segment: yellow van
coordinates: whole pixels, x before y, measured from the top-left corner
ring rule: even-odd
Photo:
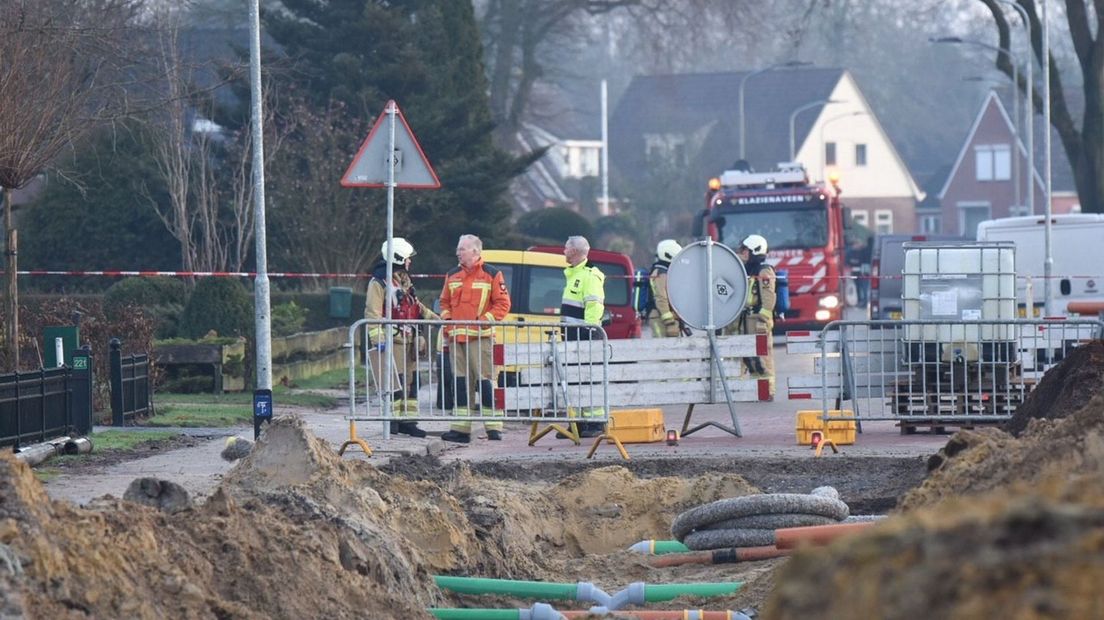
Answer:
[[[564,256],[534,251],[508,250],[483,250],[482,255],[484,262],[501,270],[511,297],[511,312],[506,316],[505,321],[539,324],[558,323],[565,280],[563,270],[567,266]],[[509,327],[498,331],[496,340],[501,343],[538,341],[548,338],[541,328],[525,329],[523,334],[518,334],[519,328]]]

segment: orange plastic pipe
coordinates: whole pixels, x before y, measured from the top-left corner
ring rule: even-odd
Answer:
[[[775,530],[775,536],[776,546],[780,549],[793,549],[801,545],[826,545],[840,537],[858,533],[876,522],[855,522],[816,526],[785,528]]]
[[[1092,315],[1104,313],[1104,302],[1096,301],[1072,301],[1067,304],[1067,311],[1072,314],[1087,315]]]
[[[733,563],[764,560],[789,555],[790,551],[786,549],[781,549],[773,546],[742,547],[678,554],[670,554],[653,558],[650,563],[654,567],[668,567],[689,564],[716,564]]]
[[[737,616],[731,611],[672,610],[648,610],[646,611],[634,611],[612,612],[602,617],[623,618],[637,618],[641,620],[684,620],[689,617],[695,617],[704,620],[732,620]],[[558,612],[567,619],[595,617],[589,611],[579,610],[570,610]],[[697,616],[690,616],[691,612],[697,612]]]

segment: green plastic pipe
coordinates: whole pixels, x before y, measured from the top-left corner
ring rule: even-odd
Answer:
[[[433,608],[429,610],[436,619],[441,620],[518,620],[520,616],[519,609],[465,609]]]
[[[659,602],[668,601],[684,595],[706,597],[721,596],[735,593],[742,588],[744,582],[722,582],[718,583],[661,584],[657,585],[645,584],[645,602]]]
[[[673,553],[686,553],[691,551],[686,545],[676,540],[645,540],[634,544],[629,549],[643,554],[658,555]]]
[[[576,583],[554,583],[531,581],[501,580],[495,579],[447,576],[434,576],[435,581],[438,587],[458,593],[478,595],[483,594],[496,594],[527,598],[535,598],[575,600],[578,587]]]

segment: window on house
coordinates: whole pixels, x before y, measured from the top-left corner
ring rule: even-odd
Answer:
[[[874,213],[875,220],[874,225],[875,232],[878,234],[891,234],[893,231],[893,211],[886,209],[877,209]]]
[[[867,228],[869,224],[869,213],[864,210],[853,210],[852,215],[853,221]]]
[[[826,142],[825,145],[825,165],[836,165],[836,142]]]
[[[976,180],[981,181],[1005,181],[1011,179],[1011,151],[1009,145],[980,145],[975,148]]]
[[[867,144],[855,144],[855,165],[860,167],[867,165]]]
[[[937,234],[941,233],[941,216],[933,214],[926,214],[919,216],[920,232],[926,234]]]

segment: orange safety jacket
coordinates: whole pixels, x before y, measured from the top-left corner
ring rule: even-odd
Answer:
[[[481,259],[469,270],[458,266],[447,274],[440,298],[441,319],[457,322],[470,321],[502,321],[511,309],[511,301],[502,272],[493,266],[486,264]],[[446,334],[460,342],[465,342],[470,339],[493,336],[493,329],[489,326],[459,326],[446,328]]]

